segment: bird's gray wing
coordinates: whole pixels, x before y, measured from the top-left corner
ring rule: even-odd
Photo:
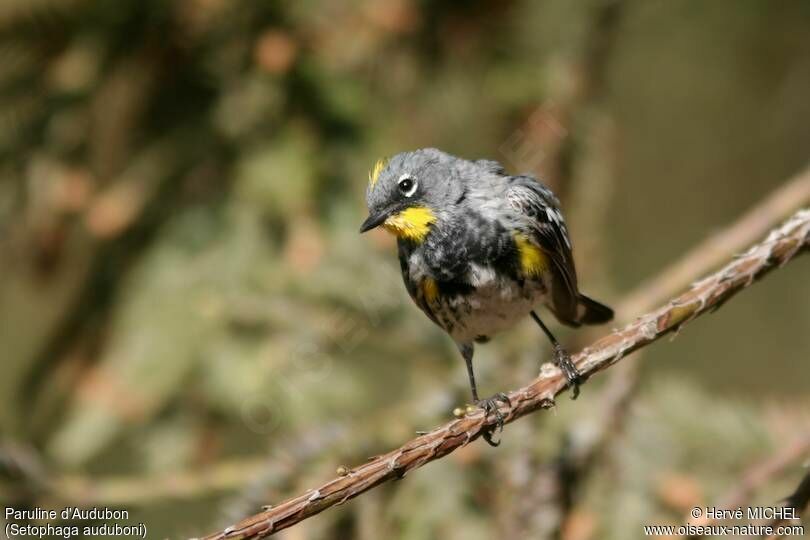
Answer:
[[[549,189],[532,177],[520,176],[510,178],[511,182],[506,194],[507,201],[517,216],[518,223],[524,224],[529,239],[541,249],[550,259],[552,307],[558,318],[566,324],[577,325],[577,308],[579,300],[576,271],[572,254],[572,247],[567,228],[559,208],[559,201]]]
[[[474,162],[475,165],[493,174],[501,176],[506,176],[505,168],[499,162],[491,160],[483,159],[479,159]]]

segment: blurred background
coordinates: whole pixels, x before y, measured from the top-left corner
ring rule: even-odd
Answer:
[[[463,157],[497,159],[511,172],[534,172],[558,192],[571,227],[583,290],[612,305],[753,207],[809,163],[810,147],[810,3],[803,0],[496,1],[356,0],[282,2],[235,0],[1,0],[0,22],[0,502],[17,508],[108,507],[130,510],[129,524],[144,522],[152,539],[205,534],[334,476],[336,467],[358,464],[449,418],[451,409],[469,399],[464,366],[451,342],[411,304],[400,281],[393,240],[383,233],[360,236],[367,172],[378,157],[431,145]],[[787,454],[787,460],[738,503],[773,503],[791,492],[801,476],[810,430],[810,285],[807,260],[797,260],[669,340],[647,348],[616,404],[608,371],[584,387],[581,398],[508,426],[498,450],[478,443],[278,535],[285,539],[620,539],[641,537],[640,524],[683,523],[690,507],[730,498],[749,473]],[[549,355],[545,340],[530,322],[478,349],[477,370],[483,394],[516,387],[532,378]],[[572,350],[611,328],[591,332],[557,331]]]

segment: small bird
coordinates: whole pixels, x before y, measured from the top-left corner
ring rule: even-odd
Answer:
[[[360,228],[361,233],[381,226],[396,236],[401,271],[408,293],[419,308],[454,340],[466,364],[473,402],[488,413],[495,413],[498,429],[503,429],[503,417],[497,408],[510,402],[503,392],[486,399],[479,399],[473,368],[474,344],[487,342],[494,334],[509,328],[529,314],[553,345],[555,362],[565,375],[575,399],[581,376],[565,350],[536,313],[536,306],[545,305],[561,323],[572,327],[608,322],[613,316],[613,310],[579,292],[569,235],[555,195],[534,177],[525,175],[511,176],[498,162],[487,160],[468,161],[432,148],[425,148],[378,161],[370,172],[366,196],[369,215]],[[488,431],[483,436],[490,445],[498,446]]]

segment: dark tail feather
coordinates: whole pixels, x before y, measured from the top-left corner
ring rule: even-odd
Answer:
[[[578,298],[579,302],[578,309],[578,322],[582,324],[586,324],[590,325],[601,324],[609,321],[613,318],[614,314],[613,310],[609,307],[594,300],[580,293]]]

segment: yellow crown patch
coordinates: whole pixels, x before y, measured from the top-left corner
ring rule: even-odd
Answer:
[[[369,173],[369,186],[373,188],[379,178],[380,174],[387,164],[388,160],[383,158],[376,161],[376,162],[373,168]]]

